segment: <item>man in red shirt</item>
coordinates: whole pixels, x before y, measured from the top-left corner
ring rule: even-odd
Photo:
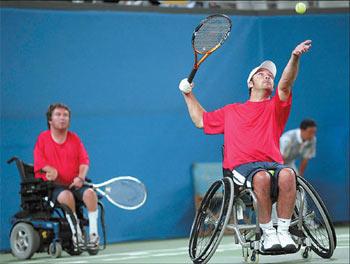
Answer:
[[[276,73],[276,65],[271,61],[265,61],[250,72],[247,81],[249,92],[249,100],[244,103],[230,104],[212,112],[206,112],[192,92],[193,84],[189,84],[186,78],[179,83],[179,88],[183,93],[191,119],[198,128],[204,128],[205,134],[224,134],[224,153],[223,168],[231,173],[235,182],[241,184],[245,184],[249,187],[253,187],[259,203],[259,224],[263,231],[261,250],[266,251],[283,250],[287,252],[296,252],[296,246],[288,231],[294,207],[296,192],[296,176],[293,170],[283,165],[283,159],[279,149],[279,140],[289,116],[292,99],[292,87],[297,75],[300,56],[311,48],[311,40],[306,40],[295,47],[279,81],[276,94],[272,95]],[[277,200],[278,225],[277,231],[273,226],[271,218],[271,204]],[[273,176],[267,171],[276,170]]]
[[[41,178],[46,181],[52,181],[56,183],[52,196],[52,201],[67,205],[72,210],[77,221],[78,219],[76,214],[75,199],[83,201],[86,206],[88,211],[90,238],[88,247],[92,249],[97,249],[99,244],[99,240],[97,224],[98,213],[97,204],[98,199],[94,190],[83,185],[89,168],[89,157],[82,142],[76,134],[68,130],[70,123],[70,109],[64,104],[57,103],[49,106],[47,113],[47,122],[49,130],[42,132],[38,138],[34,148],[34,169],[36,178]],[[73,241],[75,245],[78,243],[84,243],[80,227],[78,225],[77,235],[71,219],[67,216],[73,235]]]

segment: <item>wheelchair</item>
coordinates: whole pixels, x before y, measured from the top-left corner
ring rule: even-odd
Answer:
[[[29,259],[37,252],[47,252],[51,257],[56,258],[61,256],[62,250],[66,251],[69,255],[79,255],[86,251],[91,255],[98,255],[99,249],[106,249],[106,238],[104,212],[104,205],[98,200],[98,207],[100,211],[100,219],[103,239],[100,248],[94,250],[86,248],[86,246],[74,246],[72,239],[72,232],[66,217],[69,215],[72,220],[74,226],[77,227],[77,222],[72,212],[68,206],[50,201],[51,194],[54,187],[53,182],[35,178],[33,165],[25,163],[17,157],[13,157],[6,162],[9,164],[15,161],[21,180],[20,194],[21,198],[21,210],[16,213],[11,219],[10,241],[11,253],[19,259]],[[85,230],[88,225],[88,220],[83,213],[84,205],[82,201],[77,201],[76,206],[76,213],[78,217],[81,230],[86,238]]]
[[[242,255],[245,262],[254,263],[259,263],[259,255],[277,255],[294,253],[301,251],[302,258],[310,260],[312,251],[322,258],[329,258],[332,256],[337,244],[336,235],[332,221],[325,205],[316,191],[304,178],[297,176],[297,196],[289,230],[297,246],[297,252],[272,251],[265,252],[260,249],[260,240],[262,235],[258,220],[259,210],[256,196],[252,188],[246,186],[246,184],[242,184],[233,176],[231,171],[224,170],[224,177],[220,180],[214,182],[207,191],[198,209],[191,229],[189,241],[189,254],[193,263],[207,263],[216,251],[224,234],[230,233],[234,238],[235,244],[240,244],[242,248]],[[274,173],[272,170],[268,173]]]

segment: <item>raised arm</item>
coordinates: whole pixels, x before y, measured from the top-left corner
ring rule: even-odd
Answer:
[[[198,101],[192,92],[192,88],[195,87],[193,83],[189,84],[187,80],[188,79],[184,79],[179,83],[179,88],[182,92],[191,118],[193,122],[197,128],[203,128],[203,113],[206,112],[205,110]]]
[[[301,55],[309,50],[311,46],[312,41],[310,40],[306,40],[295,47],[287,64],[283,72],[280,80],[278,84],[278,94],[280,98],[282,101],[286,101],[288,98],[290,94],[293,85],[298,73],[299,64],[299,60]]]

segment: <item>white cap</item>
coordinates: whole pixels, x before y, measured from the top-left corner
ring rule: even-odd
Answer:
[[[247,81],[248,89],[249,87],[249,83],[254,74],[260,69],[263,68],[269,70],[273,75],[275,78],[277,70],[275,64],[271,61],[268,60],[263,62],[260,65],[252,70],[249,75]]]

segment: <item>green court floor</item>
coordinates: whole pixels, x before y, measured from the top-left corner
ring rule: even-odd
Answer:
[[[21,261],[17,260],[10,254],[0,254],[0,263],[74,263],[78,264],[85,263],[191,263],[188,253],[188,238],[182,239],[163,240],[155,241],[149,241],[126,243],[108,244],[106,250],[102,251],[96,256],[89,256],[86,252],[79,256],[72,257],[64,252],[61,258],[55,259],[44,253],[34,255],[31,260]],[[303,260],[300,252],[294,254],[278,256],[260,256],[260,263],[281,263],[285,264],[306,263],[310,264],[323,263],[349,263],[349,226],[344,227],[336,227],[338,243],[332,259],[323,259],[314,254],[310,260]],[[225,236],[210,262],[211,263],[244,263],[241,253],[241,247],[233,243],[233,239],[229,236]]]

